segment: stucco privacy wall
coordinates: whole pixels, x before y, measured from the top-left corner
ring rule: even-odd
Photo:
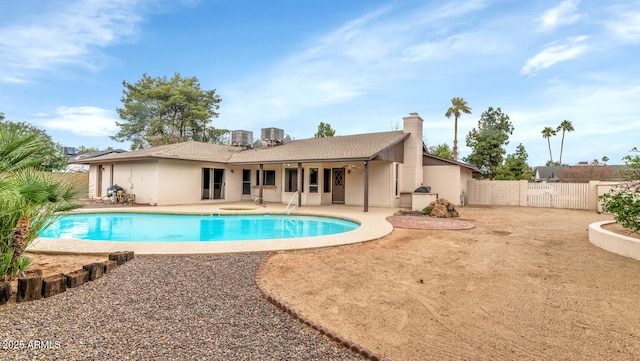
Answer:
[[[467,187],[467,201],[469,204],[486,205],[498,205],[523,206],[527,206],[527,181],[509,181],[469,180]],[[524,199],[522,199],[522,194],[524,194]]]
[[[530,183],[525,180],[515,181],[495,181],[469,179],[467,183],[467,200],[468,204],[485,205],[535,206],[595,210],[601,211],[601,203],[598,197],[607,192],[618,183],[612,182],[591,181],[587,184],[583,183]],[[553,202],[536,204],[537,195],[540,191],[540,186],[554,192]]]

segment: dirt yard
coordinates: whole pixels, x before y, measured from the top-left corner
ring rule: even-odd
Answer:
[[[395,229],[388,237],[367,243],[336,248],[276,253],[265,263],[259,281],[271,292],[317,323],[391,360],[561,360],[640,360],[640,261],[621,257],[590,245],[587,228],[589,223],[612,218],[594,212],[510,207],[506,208],[459,207],[460,219],[476,224],[476,228],[456,231]]]
[[[458,208],[461,220],[474,224],[476,228],[464,230],[413,230],[396,228],[391,234],[379,240],[342,247],[274,253],[265,264],[258,280],[270,293],[291,305],[302,314],[341,336],[392,360],[483,360],[490,359],[531,360],[640,360],[640,261],[621,257],[593,246],[588,240],[588,223],[612,218],[587,211],[507,207],[468,207]],[[36,268],[44,268],[45,275],[78,268],[84,264],[106,259],[106,256],[54,256],[32,255]]]

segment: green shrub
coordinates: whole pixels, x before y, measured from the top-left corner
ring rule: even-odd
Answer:
[[[424,208],[423,207],[422,213],[425,215],[429,215],[431,212],[433,208],[434,207],[428,206]]]
[[[625,228],[635,233],[640,232],[640,180],[633,180],[614,187],[610,192],[606,193],[599,197],[602,202],[602,208],[604,212],[614,215],[614,219]]]

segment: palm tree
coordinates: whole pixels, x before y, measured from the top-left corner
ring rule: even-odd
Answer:
[[[471,109],[463,98],[455,97],[451,99],[452,107],[449,108],[445,114],[446,117],[449,118],[453,115],[455,120],[454,133],[453,156],[455,161],[459,160],[458,159],[457,137],[458,127],[458,120],[462,111],[462,113],[471,114]]]
[[[77,184],[55,176],[51,173],[37,171],[35,167],[43,160],[35,155],[41,145],[39,140],[33,136],[21,136],[0,126],[0,280],[12,277],[26,265],[22,253],[39,233],[55,221],[60,214],[80,207],[75,201],[79,192]]]
[[[545,138],[548,140],[548,144],[550,156],[550,162],[553,166],[553,161],[550,143],[550,138],[558,133],[557,132],[557,131],[550,127],[545,127],[542,132],[543,138]]]
[[[606,156],[603,156],[602,159],[603,164],[606,165],[606,164],[609,160],[610,159]]]
[[[560,125],[556,128],[556,132],[562,130],[562,138],[561,145],[560,160],[559,158],[560,165],[562,165],[562,161],[563,147],[564,142],[565,132],[570,132],[575,130],[570,120],[563,120]]]

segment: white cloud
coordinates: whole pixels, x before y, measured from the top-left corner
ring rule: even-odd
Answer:
[[[640,42],[640,12],[627,12],[625,13],[620,13],[618,17],[614,21],[607,23],[607,26],[620,38],[626,41],[637,43]]]
[[[472,13],[486,7],[485,1],[471,0],[415,9],[410,13],[397,13],[394,7],[379,8],[341,25],[334,30],[314,39],[309,39],[308,45],[299,52],[291,54],[272,66],[270,72],[252,76],[242,84],[227,86],[227,91],[234,94],[242,94],[243,99],[234,102],[235,98],[228,97],[223,118],[237,118],[280,119],[295,114],[303,109],[313,109],[328,105],[338,105],[375,92],[401,79],[413,78],[423,64],[446,57],[454,56],[460,52],[472,53],[476,51],[488,52],[496,48],[493,43],[479,40],[480,35],[469,33],[446,36],[452,21],[461,21]]]
[[[92,136],[96,137],[103,136],[109,136],[115,134],[118,129],[116,122],[118,119],[114,111],[91,106],[67,107],[62,106],[56,109],[56,117],[52,119],[38,121],[46,128],[56,130],[62,130],[71,132],[79,136]]]
[[[568,25],[573,23],[580,19],[581,15],[577,13],[577,8],[580,2],[579,0],[564,0],[559,5],[554,8],[548,10],[540,17],[541,29],[543,31],[550,31],[561,25]]]
[[[138,24],[141,20],[139,13],[139,7],[127,0],[109,1],[89,1],[73,2],[58,6],[52,6],[50,11],[16,22],[0,26],[0,82],[24,82],[33,70],[48,70],[64,64],[74,64],[94,69],[97,65],[95,53],[99,49],[134,36]]]
[[[587,36],[581,36],[573,38],[569,38],[565,44],[556,45],[554,44],[549,46],[528,60],[521,70],[521,74],[526,75],[531,74],[550,67],[560,62],[576,58],[582,55],[590,50],[590,47],[584,42],[587,40]]]

